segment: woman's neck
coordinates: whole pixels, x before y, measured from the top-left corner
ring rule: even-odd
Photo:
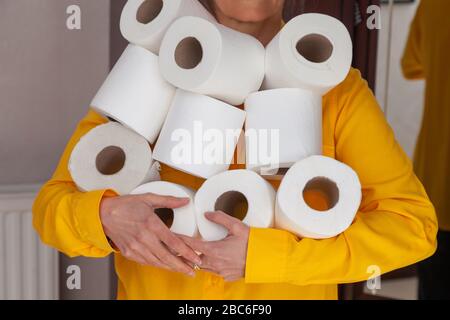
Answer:
[[[248,34],[253,36],[256,38],[265,46],[273,39],[280,30],[282,23],[282,12],[280,12],[275,15],[270,17],[265,20],[256,22],[245,22],[234,19],[227,16],[221,12],[219,8],[215,5],[214,12],[215,10],[215,15],[219,23],[240,32]]]

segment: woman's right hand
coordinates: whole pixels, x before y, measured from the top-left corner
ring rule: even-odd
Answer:
[[[154,209],[165,208],[174,209],[188,205],[189,199],[155,195],[156,194],[143,194],[109,198],[104,198],[101,203],[100,210],[100,217],[105,233],[124,257],[143,265],[148,265],[186,274],[190,276],[195,276],[194,269],[187,262],[200,266],[202,261],[199,256],[170,230],[155,213]],[[186,259],[185,263],[182,258]]]

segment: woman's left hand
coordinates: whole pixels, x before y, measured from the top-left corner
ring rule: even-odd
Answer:
[[[179,236],[194,250],[201,253],[202,262],[201,269],[212,272],[223,277],[225,281],[229,282],[239,280],[245,276],[245,272],[248,242],[249,238],[250,228],[241,221],[222,212],[218,211],[205,214],[206,218],[211,221],[224,227],[228,230],[229,234],[224,240],[211,242],[205,242],[200,239],[196,239],[183,236]]]

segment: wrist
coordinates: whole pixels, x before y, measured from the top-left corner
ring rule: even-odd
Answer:
[[[107,237],[109,237],[109,233],[108,222],[111,216],[113,210],[113,206],[114,198],[106,197],[104,197],[101,201],[99,208],[99,214],[103,229]]]
[[[103,221],[103,218],[108,218],[106,217],[110,215],[112,204],[111,206],[112,199],[107,197],[105,197],[101,200],[100,205],[100,217]]]

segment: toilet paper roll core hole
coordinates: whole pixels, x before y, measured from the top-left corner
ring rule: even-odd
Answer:
[[[174,53],[175,61],[180,68],[185,69],[193,69],[199,65],[203,59],[203,49],[201,44],[199,40],[194,37],[187,37],[180,41],[176,48]]]
[[[242,221],[244,220],[247,214],[248,210],[248,201],[245,195],[240,192],[236,191],[229,191],[224,193],[219,197],[217,199],[214,207],[215,211],[221,211]]]
[[[311,62],[316,63],[321,63],[325,62],[332,56],[334,48],[330,40],[326,37],[322,35],[318,34],[310,34],[305,36],[298,41],[296,45],[296,49],[299,54],[306,59]]]
[[[318,211],[324,212],[330,210],[335,207],[339,200],[339,190],[335,182],[325,177],[317,177],[310,180],[304,187],[302,196],[307,205],[312,209]]]
[[[174,212],[172,209],[168,208],[158,208],[154,210],[155,213],[165,225],[169,228],[171,228],[173,224],[174,218]]]
[[[160,14],[162,10],[164,5],[163,0],[145,0],[140,6],[137,11],[136,16],[137,21],[143,24],[147,24],[153,21]]]
[[[99,172],[104,175],[113,175],[117,173],[122,170],[125,165],[126,159],[126,155],[122,148],[115,146],[108,146],[98,153],[96,160],[96,167]]]

